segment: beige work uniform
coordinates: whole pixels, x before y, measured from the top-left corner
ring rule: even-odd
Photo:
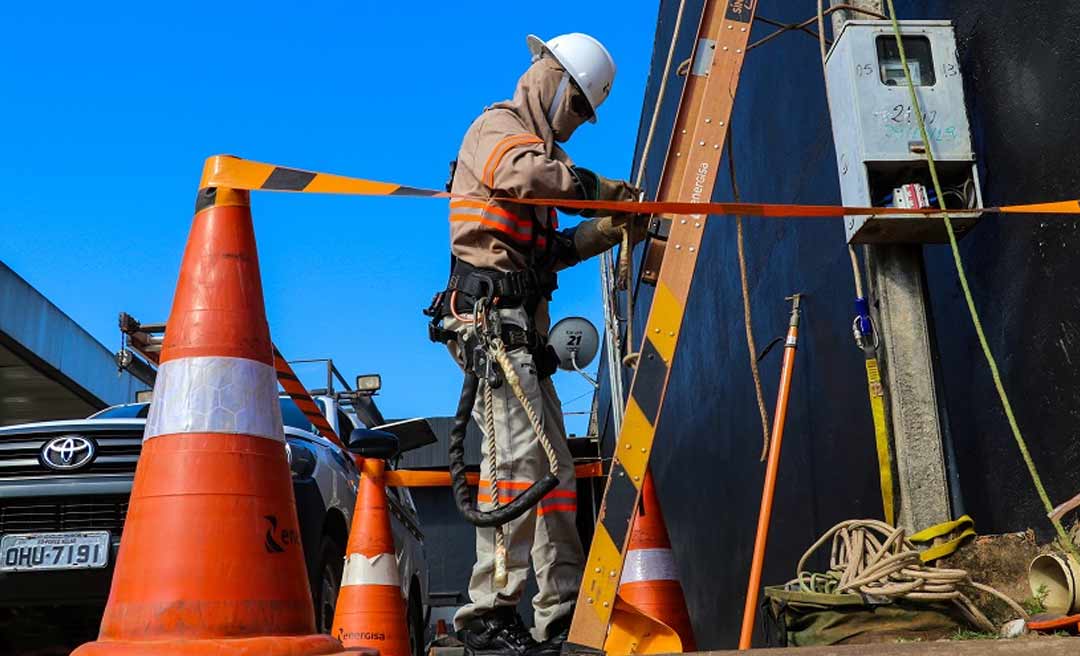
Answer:
[[[451,250],[456,257],[476,267],[506,271],[524,270],[546,257],[551,270],[571,265],[573,260],[552,260],[549,228],[557,227],[555,212],[549,208],[513,204],[500,198],[581,198],[569,157],[555,144],[556,137],[564,141],[584,119],[570,113],[568,92],[549,121],[547,114],[564,71],[552,60],[540,59],[520,79],[513,99],[487,108],[466,132],[459,154],[451,192],[473,198],[451,200],[450,217]],[[558,456],[559,484],[535,508],[504,527],[507,550],[508,582],[500,588],[494,586],[494,528],[477,528],[477,559],[469,584],[470,603],[459,610],[454,620],[458,628],[470,619],[500,606],[517,606],[527,582],[530,556],[540,590],[533,599],[535,638],[544,640],[550,623],[568,616],[577,597],[585,557],[576,526],[576,484],[559,399],[551,380],[538,378],[532,355],[522,347],[508,354]],[[547,459],[525,413],[507,383],[493,390],[499,498],[504,504],[548,472]],[[527,329],[532,326],[545,334],[549,323],[546,300],[530,318],[522,307],[499,310],[503,321]],[[492,509],[491,473],[488,463],[488,442],[485,438],[481,461],[480,508]],[[483,429],[483,381],[472,415]],[[463,334],[472,328],[451,317],[444,321],[443,327]],[[461,365],[455,344],[450,349]]]

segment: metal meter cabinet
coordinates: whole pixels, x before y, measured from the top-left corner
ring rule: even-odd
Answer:
[[[912,110],[907,83],[896,47],[895,35],[890,21],[848,21],[827,56],[826,79],[842,197],[845,206],[912,206],[894,202],[894,191],[910,184],[923,185],[930,205],[937,207],[921,135]],[[901,21],[901,29],[910,70],[919,99],[950,215],[958,236],[967,233],[981,213],[982,198],[967,114],[953,28],[949,21]],[[882,216],[848,216],[844,222],[848,243],[938,243],[948,241],[941,215]]]

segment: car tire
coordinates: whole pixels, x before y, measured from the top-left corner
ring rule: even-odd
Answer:
[[[422,594],[418,584],[414,581],[410,588],[407,610],[407,622],[412,656],[425,656],[426,650],[426,629],[424,621],[424,614]]]
[[[313,597],[317,632],[331,634],[336,604],[344,567],[344,551],[330,536],[324,536],[321,541],[319,562],[317,571],[318,575]]]

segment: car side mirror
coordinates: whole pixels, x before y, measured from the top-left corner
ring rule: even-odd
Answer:
[[[392,458],[398,454],[399,446],[398,438],[391,433],[363,428],[356,428],[350,434],[348,446],[350,452],[361,456],[385,460]]]

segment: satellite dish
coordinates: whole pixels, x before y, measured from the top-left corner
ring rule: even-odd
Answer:
[[[560,368],[569,371],[579,371],[590,364],[597,354],[599,347],[599,335],[597,329],[587,319],[580,317],[567,317],[556,323],[549,332],[548,340],[558,356]]]

